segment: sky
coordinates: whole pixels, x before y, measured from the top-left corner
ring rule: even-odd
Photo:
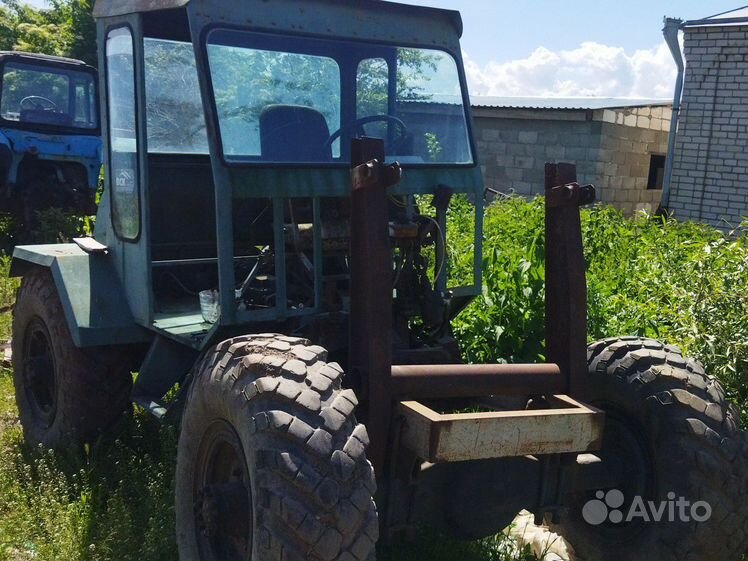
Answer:
[[[460,10],[465,28],[462,44],[470,90],[473,95],[530,96],[592,96],[672,98],[676,73],[672,57],[664,42],[661,31],[664,16],[686,19],[698,19],[743,6],[747,0],[435,0],[402,0],[408,3]],[[45,0],[27,0],[34,6],[46,5]]]

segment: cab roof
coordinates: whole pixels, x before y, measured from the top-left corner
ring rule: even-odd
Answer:
[[[96,0],[93,13],[95,18],[104,18],[120,16],[136,13],[142,13],[183,8],[190,6],[198,5],[201,10],[203,16],[210,15],[212,6],[217,13],[226,4],[226,0]],[[462,37],[463,27],[462,18],[458,11],[410,5],[382,0],[356,0],[355,9],[363,13],[370,12],[383,12],[395,14],[406,14],[425,18],[448,19],[457,33],[458,37]],[[342,8],[351,8],[351,0],[296,0],[297,5],[313,8],[313,4],[320,4],[330,6],[337,5]],[[247,8],[252,4],[261,4],[256,0],[234,0],[230,3],[233,7],[244,4]],[[262,0],[263,9],[272,8],[273,0]],[[287,4],[287,2],[274,2],[278,4]],[[365,26],[365,19],[360,22]]]
[[[82,61],[75,59],[63,57],[42,54],[17,51],[0,51],[0,61],[11,59],[23,62],[24,61],[39,63],[40,62],[53,64],[59,66],[66,66],[75,67],[80,70],[95,70],[93,67]]]

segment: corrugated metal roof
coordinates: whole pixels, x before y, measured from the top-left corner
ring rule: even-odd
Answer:
[[[748,6],[744,6],[739,8],[711,16],[698,20],[687,21],[682,25],[685,27],[701,27],[720,26],[743,25],[748,25]]]
[[[558,110],[590,110],[658,106],[668,106],[672,104],[672,100],[664,99],[599,97],[515,97],[477,96],[473,95],[471,99],[472,106],[477,107],[500,108]]]

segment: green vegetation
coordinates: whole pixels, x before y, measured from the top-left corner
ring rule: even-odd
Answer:
[[[590,341],[620,335],[644,336],[680,346],[685,354],[701,360],[709,372],[719,378],[744,415],[748,408],[748,235],[740,228],[727,235],[705,225],[680,222],[642,214],[630,220],[611,207],[597,206],[582,212],[588,284],[588,328]],[[459,318],[454,326],[467,360],[477,362],[532,362],[544,359],[544,211],[541,197],[529,202],[519,198],[510,198],[490,208],[486,216],[483,265],[485,273],[483,294]],[[470,268],[472,212],[464,202],[450,216],[452,271],[458,277],[466,277]]]
[[[92,16],[93,0],[51,0],[49,9],[37,9],[19,0],[0,0],[0,50],[15,50],[76,58],[93,65],[97,64],[95,33],[95,24]]]

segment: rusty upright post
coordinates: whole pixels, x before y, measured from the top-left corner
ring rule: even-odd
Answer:
[[[587,382],[587,362],[586,358],[587,336],[587,299],[586,270],[584,257],[579,206],[593,202],[595,197],[594,186],[580,187],[576,182],[576,167],[570,163],[546,164],[545,172],[546,200],[546,351],[548,362],[557,364],[568,383],[568,393],[578,399],[584,399]]]
[[[386,456],[392,405],[390,382],[392,363],[392,289],[392,249],[390,244],[387,188],[399,182],[401,173],[399,166],[384,166],[384,142],[379,139],[364,138],[354,140],[352,146],[352,183],[350,253],[351,298],[350,325],[349,370],[360,384],[363,400],[361,415],[368,428],[371,440],[369,457],[378,473],[383,473]]]

